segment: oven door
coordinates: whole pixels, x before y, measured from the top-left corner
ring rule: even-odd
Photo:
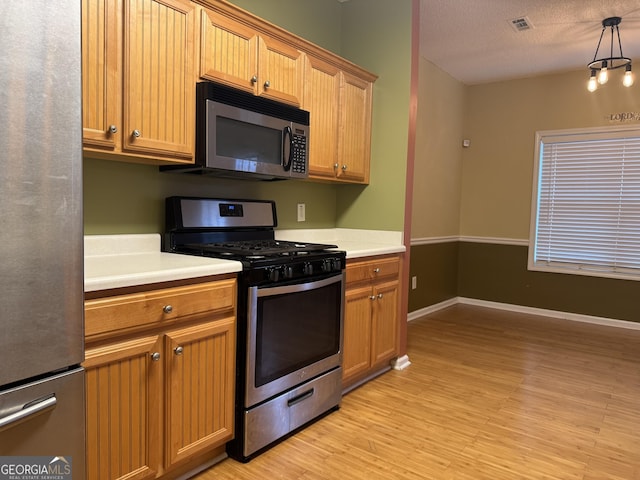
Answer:
[[[316,280],[307,279],[302,283],[275,286],[249,287],[248,300],[247,364],[245,407],[250,407],[257,404],[341,365],[342,361],[343,323],[344,272]]]

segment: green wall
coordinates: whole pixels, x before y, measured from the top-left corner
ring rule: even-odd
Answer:
[[[276,200],[279,228],[335,228],[335,186],[301,181],[282,181],[270,182],[222,179],[160,172],[158,167],[84,158],[84,198],[85,234],[151,233],[164,231],[164,198],[173,195],[236,198],[247,198]],[[305,202],[307,222],[296,222],[296,203]]]
[[[164,197],[173,195],[216,196],[273,199],[277,202],[280,228],[361,228],[398,231],[403,229],[408,109],[410,26],[411,1],[353,0],[343,4],[333,0],[237,0],[232,3],[346,58],[380,76],[374,88],[374,99],[371,183],[367,186],[334,185],[301,181],[261,182],[183,176],[159,172],[157,167],[84,158],[85,215],[85,234],[143,233],[162,232],[164,228]],[[306,202],[306,222],[296,222],[296,203]],[[383,24],[385,35],[378,35]]]
[[[404,210],[408,131],[411,64],[411,0],[350,0],[343,3],[342,30],[342,56],[378,75],[373,92],[372,152],[370,185],[366,187],[342,185],[337,191],[337,226],[344,228],[371,228],[378,223],[378,230],[404,231]]]
[[[229,2],[259,17],[332,52],[341,55],[342,41],[341,33],[342,29],[342,10],[341,3],[336,0],[229,0]]]

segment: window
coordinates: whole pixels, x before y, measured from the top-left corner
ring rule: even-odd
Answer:
[[[536,133],[536,146],[530,247],[529,252],[529,269],[611,277],[640,279],[640,126],[621,128],[617,127],[592,129],[540,132]]]

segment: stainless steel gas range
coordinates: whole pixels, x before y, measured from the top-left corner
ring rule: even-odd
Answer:
[[[166,200],[167,223],[163,249],[170,252],[237,260],[244,265],[238,279],[238,346],[236,374],[235,439],[226,446],[230,456],[244,463],[310,422],[338,408],[341,400],[344,279],[345,253],[337,250],[335,245],[277,241],[274,232],[277,222],[275,202],[269,201],[241,200],[187,197],[171,197]]]

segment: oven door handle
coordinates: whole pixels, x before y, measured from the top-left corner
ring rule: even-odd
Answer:
[[[288,407],[292,407],[297,404],[309,398],[314,395],[314,388],[311,388],[311,389],[295,397],[288,400],[287,403]]]
[[[314,281],[302,281],[304,282],[289,285],[258,287],[251,287],[251,289],[257,290],[257,296],[260,297],[300,292],[316,289],[329,285],[343,281],[343,272],[330,277]]]

